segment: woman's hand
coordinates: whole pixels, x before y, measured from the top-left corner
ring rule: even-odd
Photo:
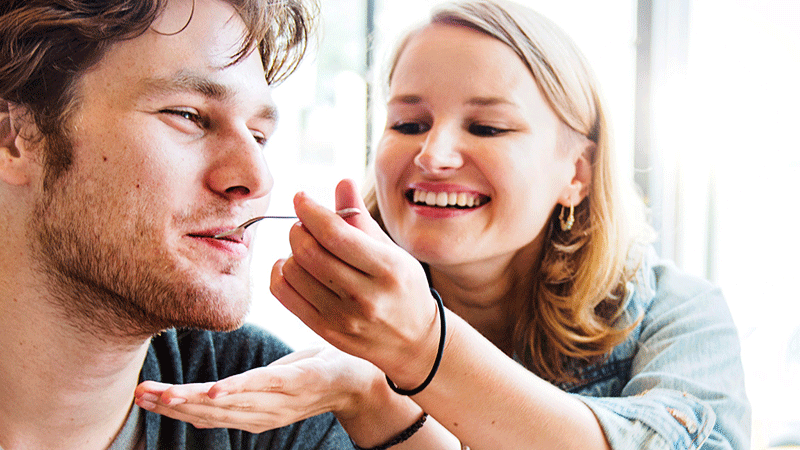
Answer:
[[[193,424],[196,428],[234,428],[257,433],[287,425],[324,412],[333,411],[343,424],[365,414],[372,407],[381,409],[373,389],[385,383],[382,372],[370,363],[332,348],[317,348],[290,354],[265,367],[253,369],[217,382],[177,385],[146,381],[140,384],[135,391],[136,404],[147,410]]]
[[[295,210],[300,222],[290,230],[291,257],[276,262],[272,271],[271,291],[284,305],[324,339],[345,352],[371,361],[392,378],[399,387],[413,388],[424,380],[435,358],[439,337],[438,315],[422,266],[410,255],[392,242],[369,215],[353,182],[345,179],[336,188],[336,209],[358,207],[363,213],[344,220],[300,193],[295,198]]]

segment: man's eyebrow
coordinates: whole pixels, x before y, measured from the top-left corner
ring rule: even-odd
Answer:
[[[180,73],[170,77],[151,77],[145,78],[138,82],[140,94],[144,96],[157,95],[161,95],[187,92],[200,94],[215,100],[224,101],[232,96],[230,89],[214,81],[202,76],[186,73]]]
[[[216,101],[224,102],[230,100],[234,97],[234,92],[228,87],[201,75],[186,73],[179,73],[170,77],[153,77],[145,78],[138,82],[139,87],[138,91],[141,96],[151,96],[166,95],[178,93],[194,93]],[[276,107],[271,104],[266,104],[256,113],[257,117],[277,122],[278,114]]]

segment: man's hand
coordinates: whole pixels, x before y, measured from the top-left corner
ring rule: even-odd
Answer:
[[[147,410],[193,424],[196,428],[234,428],[256,433],[284,426],[331,410],[345,421],[360,414],[356,409],[375,383],[385,383],[382,372],[370,363],[332,348],[316,348],[292,353],[265,367],[257,368],[216,382],[174,385],[150,381],[142,382],[135,391],[136,404]]]

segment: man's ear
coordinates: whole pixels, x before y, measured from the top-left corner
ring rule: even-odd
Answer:
[[[589,139],[583,138],[579,148],[576,152],[574,159],[575,170],[573,178],[561,196],[560,203],[564,206],[568,207],[572,205],[575,206],[581,203],[588,194],[591,186],[592,178],[592,162],[594,153],[596,149],[596,144]]]
[[[20,186],[28,184],[30,180],[30,166],[32,159],[28,149],[30,142],[19,134],[23,123],[21,119],[24,108],[7,101],[0,99],[0,181],[13,185]]]

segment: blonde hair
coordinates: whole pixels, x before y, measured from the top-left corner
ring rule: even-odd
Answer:
[[[645,220],[643,202],[635,196],[632,181],[621,183],[611,149],[611,136],[595,77],[585,58],[569,37],[550,20],[531,10],[510,2],[477,0],[444,4],[435,9],[429,22],[464,26],[498,39],[515,51],[530,71],[549,105],[567,127],[595,143],[596,148],[591,156],[592,180],[588,195],[575,209],[575,223],[570,231],[564,232],[559,227],[558,211],[554,210],[544,230],[546,241],[538,262],[532,267],[534,284],[531,301],[519,306],[519,315],[514,330],[515,351],[529,369],[552,382],[574,381],[572,371],[575,361],[591,362],[601,358],[626,338],[633,324],[621,327],[615,324],[623,311],[628,282],[633,279],[641,259],[635,250],[650,238],[652,233]],[[377,204],[373,172],[365,186],[365,200],[373,216],[382,224]],[[425,26],[413,30],[399,43],[391,63],[388,79],[389,84],[396,64],[408,41]]]

